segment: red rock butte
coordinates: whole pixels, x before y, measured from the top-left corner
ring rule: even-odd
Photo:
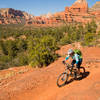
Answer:
[[[70,11],[74,13],[87,13],[88,11],[88,5],[86,0],[77,0],[70,8],[69,6]]]
[[[94,10],[90,10],[88,7],[88,5],[87,0],[76,0],[78,1],[74,2],[75,3],[71,5],[73,6],[67,7],[66,5],[65,10],[65,11],[54,13],[56,14],[49,14],[39,17],[41,16],[35,17],[34,16],[35,20],[33,24],[43,24],[41,25],[46,24],[47,26],[47,24],[51,25],[49,24],[55,24],[60,23],[64,21],[68,23],[77,22],[85,23],[89,22],[94,18],[96,20],[100,20],[100,9],[99,10],[96,8],[94,12]],[[98,3],[99,7],[100,8],[100,2],[98,2],[94,5],[97,5]]]
[[[88,5],[87,0],[77,0],[69,7],[66,6],[64,11],[60,12],[57,12],[53,14],[49,13],[44,15],[39,16],[35,16],[28,14],[28,13],[17,10],[15,10],[11,8],[0,9],[0,24],[11,24],[9,23],[15,24],[24,22],[25,25],[43,25],[41,26],[45,25],[43,26],[47,25],[45,26],[50,25],[58,25],[62,23],[76,23],[74,22],[81,23],[85,23],[89,22],[93,19],[95,19],[97,23],[98,22],[100,21],[100,2],[96,2],[96,4],[94,4],[92,8],[88,8]]]

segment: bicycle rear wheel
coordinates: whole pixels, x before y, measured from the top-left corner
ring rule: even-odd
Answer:
[[[60,74],[57,79],[57,86],[59,86],[60,87],[65,85],[68,79],[69,74],[68,76],[67,72],[64,72]]]

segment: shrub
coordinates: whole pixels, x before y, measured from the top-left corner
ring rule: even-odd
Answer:
[[[85,46],[93,45],[93,43],[95,40],[95,34],[91,33],[87,33],[86,35],[85,33],[84,40],[82,43],[82,45],[87,45]]]
[[[2,41],[0,41],[0,47],[4,55],[8,55],[8,51],[7,51],[5,43]]]
[[[91,22],[86,24],[85,28],[86,34],[87,32],[92,33],[96,33],[97,26],[95,21],[93,19]]]
[[[62,45],[70,44],[71,42],[71,41],[70,37],[66,35],[67,36],[65,36],[60,40],[59,44]]]
[[[28,46],[29,44],[29,62],[31,66],[36,67],[36,66],[40,67],[45,66],[49,64],[54,61],[57,57],[55,53],[56,48],[57,48],[55,39],[51,36],[44,36],[43,38],[39,39],[38,38],[30,40]]]
[[[5,46],[9,56],[14,57],[17,55],[17,51],[18,51],[16,44],[16,41],[14,41],[8,40],[7,42],[6,40]]]
[[[18,48],[19,52],[23,52],[23,51],[27,50],[27,41],[22,39],[18,39],[16,42],[17,50]]]

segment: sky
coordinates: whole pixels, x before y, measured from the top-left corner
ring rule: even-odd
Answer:
[[[37,16],[49,13],[53,13],[61,11],[65,11],[64,10],[66,6],[70,6],[77,0],[0,0],[0,8],[15,8],[13,9],[24,11],[29,13],[30,14]],[[93,6],[97,1],[100,1],[100,0],[87,0],[89,7]]]

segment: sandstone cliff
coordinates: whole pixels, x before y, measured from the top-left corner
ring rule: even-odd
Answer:
[[[66,22],[70,23],[71,21],[71,23],[74,22],[80,22],[85,23],[89,22],[94,18],[98,21],[100,21],[100,1],[98,2],[95,3],[97,4],[94,4],[92,8],[88,8],[88,5],[87,0],[77,0],[72,4],[73,5],[69,7],[65,7],[65,10],[60,12],[57,12],[53,14],[49,13],[44,15],[38,16],[34,16],[27,13],[19,10],[15,10],[11,8],[4,8],[0,9],[0,24],[16,24],[20,23],[22,24],[24,23],[26,25],[47,25],[45,26],[49,25],[53,25],[53,24],[57,25],[58,23],[62,23],[63,21]]]
[[[91,9],[90,7],[90,10],[95,11],[100,10],[100,1],[96,2],[92,7]]]
[[[15,24],[22,23],[26,23],[27,19],[31,19],[33,16],[25,12],[18,10],[17,10],[10,8],[1,8],[0,11],[0,24],[12,24],[10,23]]]

